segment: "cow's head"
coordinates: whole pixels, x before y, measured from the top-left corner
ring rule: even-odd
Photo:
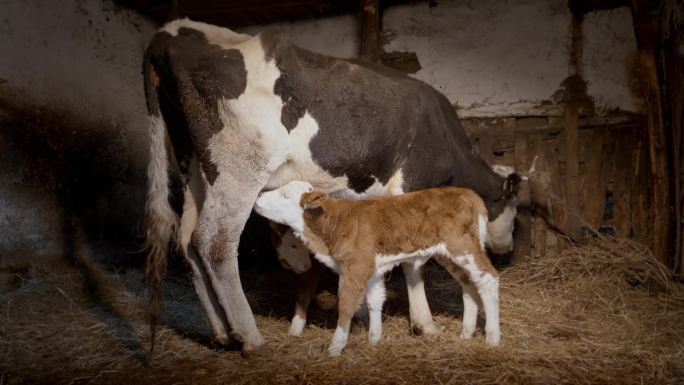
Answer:
[[[293,181],[275,190],[261,193],[257,199],[254,207],[256,212],[266,218],[278,223],[289,226],[294,230],[295,234],[303,232],[304,223],[303,218],[303,209],[300,204],[301,196],[305,193],[310,192],[314,189],[310,183],[302,181]]]
[[[522,178],[517,174],[513,168],[508,166],[494,165],[492,170],[506,179],[502,182],[500,197],[494,202],[490,203],[490,207],[496,208],[496,216],[490,219],[487,225],[487,236],[486,245],[489,251],[498,254],[505,254],[513,250],[513,235],[515,219],[517,212],[518,198],[517,200],[518,188]]]

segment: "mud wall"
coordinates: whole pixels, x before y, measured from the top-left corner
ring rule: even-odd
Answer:
[[[440,0],[392,7],[384,10],[382,23],[385,39],[384,51],[415,52],[422,68],[413,75],[445,93],[463,117],[545,116],[562,114],[563,107],[558,99],[561,83],[570,75],[569,60],[572,15],[565,0],[542,0],[510,1],[490,0],[468,1]],[[621,111],[633,112],[639,110],[639,98],[635,97],[630,81],[637,48],[628,6],[612,10],[592,12],[584,16],[583,25],[584,50],[583,55],[584,77],[598,114],[603,115]],[[358,22],[353,15],[316,21],[274,24],[289,32],[296,43],[310,49],[341,57],[357,57],[359,42]],[[265,26],[254,26],[243,30],[255,34]]]
[[[156,26],[152,22],[107,0],[29,1],[0,2],[0,99],[0,213],[0,259],[58,255],[67,248],[74,231],[74,223],[92,238],[98,254],[107,258],[135,250],[144,195],[144,172],[147,159],[146,115],[140,70],[142,53]],[[562,114],[561,84],[570,74],[568,55],[572,18],[564,0],[495,1],[487,0],[465,2],[443,0],[392,7],[384,11],[385,51],[415,51],[422,69],[413,75],[445,93],[463,117],[553,116]],[[636,49],[629,8],[592,12],[583,18],[584,51],[582,58],[588,93],[598,114],[639,111],[639,100],[632,95],[630,69]],[[296,43],[313,50],[341,57],[356,57],[359,45],[358,19],[353,15],[280,24]],[[264,26],[243,27],[242,32],[258,33]]]
[[[144,189],[144,172],[147,156],[146,115],[141,76],[141,59],[144,48],[154,29],[152,23],[107,1],[87,0],[73,1],[12,1],[0,3],[0,80],[0,174],[3,181],[0,190],[0,263],[15,259],[58,256],[68,247],[74,232],[74,224],[91,237],[95,253],[102,258],[124,257],[136,247],[133,240],[142,209]]]

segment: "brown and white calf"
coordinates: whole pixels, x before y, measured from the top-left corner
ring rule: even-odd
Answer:
[[[254,207],[258,213],[276,222],[290,226],[295,233],[315,255],[317,259],[340,274],[338,301],[338,323],[328,352],[338,356],[346,345],[352,316],[365,296],[369,313],[369,339],[371,344],[377,343],[382,335],[381,310],[385,299],[384,274],[398,264],[407,262],[419,267],[433,257],[462,285],[464,309],[461,338],[470,339],[475,331],[479,299],[484,308],[486,319],[486,343],[497,346],[500,339],[498,290],[499,284],[498,274],[489,261],[484,251],[487,232],[487,210],[481,198],[471,190],[453,187],[429,189],[402,195],[357,201],[335,199],[322,192],[313,192],[311,184],[301,181],[293,181],[278,189],[260,194]]]
[[[315,294],[320,278],[320,274],[322,266],[317,260],[311,258],[309,250],[303,245],[301,240],[294,236],[292,229],[285,225],[279,224],[274,222],[270,222],[273,237],[271,241],[276,251],[277,257],[281,265],[285,268],[292,271],[297,274],[297,280],[296,284],[297,298],[295,304],[295,313],[291,321],[291,326],[289,330],[289,335],[300,336],[306,324],[308,307]]]

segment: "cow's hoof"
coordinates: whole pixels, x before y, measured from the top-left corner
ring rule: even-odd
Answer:
[[[222,334],[220,335],[215,335],[214,338],[214,342],[215,344],[220,346],[227,347],[233,344],[234,344],[235,341],[226,334]]]
[[[248,343],[244,343],[241,350],[242,356],[246,358],[250,358],[265,355],[270,351],[266,344],[263,344],[258,346]]]

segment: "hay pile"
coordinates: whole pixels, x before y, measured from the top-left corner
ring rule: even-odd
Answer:
[[[158,338],[158,352],[151,367],[145,365],[143,356],[147,345],[147,327],[143,319],[141,278],[136,270],[99,274],[95,271],[86,272],[91,282],[84,281],[84,273],[67,265],[8,267],[0,271],[0,384],[33,383],[96,384],[187,384],[243,383],[340,384],[365,383],[420,384],[501,383],[524,384],[675,384],[684,382],[684,287],[670,280],[667,273],[642,246],[623,240],[602,239],[588,246],[566,250],[562,254],[525,262],[503,271],[501,293],[502,345],[496,349],[485,346],[481,328],[472,342],[459,340],[461,303],[458,287],[439,266],[427,265],[428,295],[437,324],[444,329],[439,337],[422,337],[410,335],[406,296],[402,275],[396,272],[388,284],[390,295],[384,321],[384,336],[378,347],[368,347],[366,327],[355,322],[349,344],[340,359],[330,359],[326,353],[336,315],[312,307],[312,324],[300,338],[287,337],[288,318],[294,296],[288,284],[290,277],[280,272],[243,271],[243,281],[260,328],[269,343],[269,350],[259,358],[243,359],[238,352],[213,349],[207,344],[208,329],[187,281],[181,274],[167,284],[167,318]]]

